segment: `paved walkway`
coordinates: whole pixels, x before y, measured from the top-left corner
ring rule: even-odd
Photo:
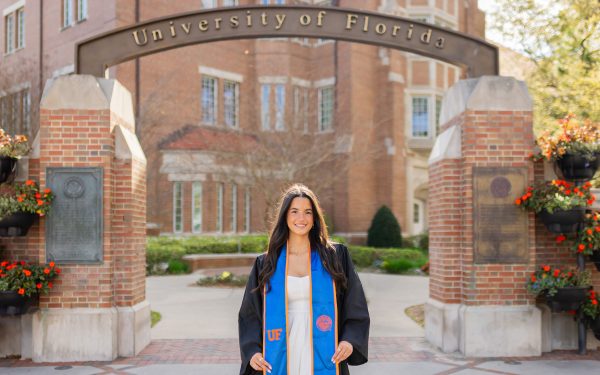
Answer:
[[[0,374],[185,374],[234,375],[239,372],[239,351],[237,341],[237,313],[243,291],[239,289],[190,287],[198,279],[199,275],[148,277],[147,290],[152,309],[161,312],[163,319],[152,331],[153,342],[135,358],[121,358],[111,362],[64,363],[40,364],[13,359],[0,360]],[[600,375],[600,351],[591,351],[584,357],[571,352],[554,352],[538,358],[491,358],[475,359],[465,358],[457,354],[445,354],[428,344],[423,337],[423,330],[403,314],[404,308],[413,305],[423,303],[427,297],[428,278],[404,276],[400,277],[377,274],[360,274],[365,289],[372,318],[369,363],[358,367],[351,367],[352,375],[438,374],[483,375],[487,374],[562,375],[569,374]]]

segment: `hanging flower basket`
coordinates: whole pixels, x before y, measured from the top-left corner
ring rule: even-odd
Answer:
[[[27,235],[29,229],[30,229],[38,215],[31,213],[19,211],[0,219],[0,237],[18,237]]]
[[[599,340],[600,340],[600,316],[599,316],[594,319],[589,321],[589,326],[593,332],[595,337]]]
[[[573,233],[578,231],[580,224],[585,220],[585,208],[575,208],[568,210],[556,210],[551,213],[545,210],[543,210],[538,213],[538,217],[550,232],[558,234],[565,233]]]
[[[575,286],[573,287],[558,288],[556,294],[552,295],[546,295],[546,302],[553,312],[560,312],[573,310],[577,310],[586,300],[590,286]]]
[[[20,315],[25,314],[31,305],[33,305],[33,301],[34,297],[30,297],[19,295],[17,291],[0,291],[0,316],[9,316]]]
[[[567,153],[555,162],[555,171],[562,179],[572,181],[588,181],[593,178],[598,169],[599,165],[600,154],[594,153],[592,159],[583,155],[571,153]]]
[[[12,157],[4,156],[0,156],[0,183],[12,183],[16,175],[18,159]]]

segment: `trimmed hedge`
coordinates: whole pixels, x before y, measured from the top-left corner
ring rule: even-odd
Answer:
[[[396,273],[403,272],[410,269],[419,268],[425,264],[428,260],[427,256],[420,250],[414,249],[388,248],[384,249],[362,246],[350,246],[349,249],[353,262],[358,267],[365,267],[378,266],[387,272]]]
[[[400,226],[392,211],[386,206],[382,206],[376,213],[373,218],[370,228],[368,229],[367,244],[369,246],[381,248],[392,247],[402,247],[402,235]]]

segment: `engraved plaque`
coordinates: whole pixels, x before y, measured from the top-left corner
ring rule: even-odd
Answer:
[[[103,172],[101,168],[47,168],[47,186],[52,189],[56,196],[46,220],[46,259],[62,263],[101,263],[103,259],[103,208],[102,202],[103,194]]]
[[[475,167],[473,171],[473,181],[474,193],[473,200],[474,252],[474,260],[475,264],[494,263],[505,264],[529,262],[528,236],[528,216],[514,204],[515,199],[523,194],[527,185],[527,168]]]

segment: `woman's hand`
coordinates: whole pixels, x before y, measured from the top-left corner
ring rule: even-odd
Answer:
[[[262,371],[266,370],[269,374],[270,373],[272,368],[270,364],[264,359],[261,353],[257,353],[252,356],[252,357],[250,361],[250,365],[253,369],[258,371]]]
[[[333,357],[332,358],[332,362],[334,363],[338,363],[345,360],[346,359],[352,354],[353,350],[353,345],[346,341],[342,341],[338,343],[338,347]]]

